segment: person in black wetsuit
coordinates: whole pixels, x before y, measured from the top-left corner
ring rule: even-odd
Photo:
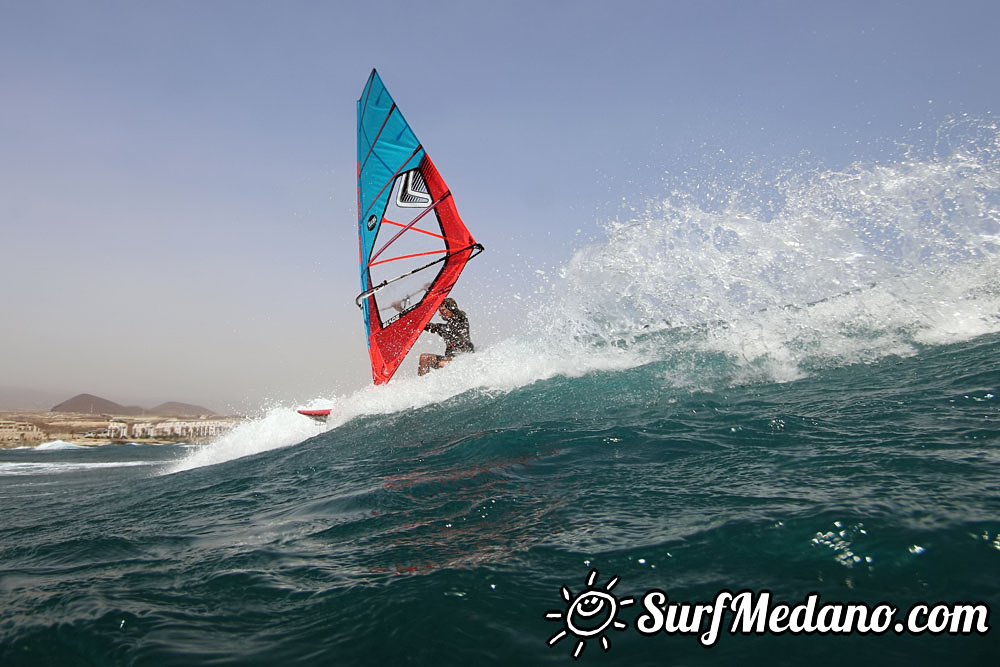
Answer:
[[[428,323],[423,330],[442,336],[446,346],[444,355],[438,355],[427,353],[420,355],[418,374],[422,376],[434,368],[443,368],[455,355],[476,351],[470,337],[469,324],[466,314],[459,309],[454,299],[446,297],[437,311],[445,321],[441,323]]]

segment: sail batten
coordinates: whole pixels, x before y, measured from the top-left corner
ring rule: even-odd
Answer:
[[[413,227],[418,222],[428,213],[434,211],[442,200],[438,200],[425,209],[411,221],[405,224],[389,221],[384,218],[382,222],[388,222],[403,227],[390,239],[371,257],[369,266],[372,266],[375,259],[403,234],[412,229],[417,232],[421,232],[444,239],[445,237],[434,234],[426,230]],[[451,193],[447,193],[441,199],[447,196]]]
[[[358,204],[359,264],[362,290],[356,301],[362,310],[374,383],[381,384],[390,379],[454,285],[469,259],[483,249],[469,232],[459,215],[450,190],[383,84],[377,72],[373,70],[358,102]]]

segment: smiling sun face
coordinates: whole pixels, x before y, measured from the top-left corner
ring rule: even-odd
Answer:
[[[617,600],[611,595],[602,591],[583,591],[571,604],[566,615],[566,626],[569,631],[581,637],[588,637],[601,633],[614,621],[617,608]]]
[[[562,586],[561,595],[568,605],[565,612],[556,610],[547,612],[546,619],[563,621],[565,626],[548,640],[549,646],[554,645],[569,633],[579,638],[573,653],[574,660],[578,658],[586,644],[586,640],[591,637],[599,636],[603,650],[607,651],[610,647],[610,642],[603,632],[611,626],[616,630],[624,630],[627,626],[616,618],[619,606],[627,606],[634,603],[634,599],[629,597],[618,600],[610,591],[620,580],[615,576],[602,588],[594,587],[599,572],[592,569],[587,580],[587,588],[574,597],[566,586]]]

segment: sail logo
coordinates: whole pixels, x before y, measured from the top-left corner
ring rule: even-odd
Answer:
[[[618,599],[611,591],[618,582],[620,577],[614,576],[602,587],[595,586],[599,572],[594,568],[588,575],[585,588],[578,594],[574,596],[564,584],[561,588],[561,595],[567,606],[564,610],[550,610],[544,615],[547,620],[563,622],[563,627],[548,639],[548,645],[553,646],[566,637],[572,635],[576,637],[577,641],[572,653],[573,659],[578,659],[586,645],[587,639],[598,638],[605,653],[610,649],[610,642],[604,631],[612,628],[623,632],[628,626],[617,618],[619,608],[634,604],[635,600],[631,597]]]

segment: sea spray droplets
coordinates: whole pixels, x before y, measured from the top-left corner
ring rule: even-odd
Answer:
[[[916,344],[952,343],[999,330],[1000,282],[981,278],[1000,274],[1000,135],[995,122],[966,119],[946,123],[927,150],[908,148],[901,158],[880,163],[855,163],[842,170],[782,169],[768,180],[763,171],[734,174],[729,167],[693,170],[687,181],[672,183],[667,196],[653,197],[625,217],[606,224],[607,241],[579,249],[560,273],[566,279],[554,286],[538,327],[558,339],[572,338],[585,345],[612,346],[644,351],[659,359],[680,347],[722,353],[739,366],[728,382],[795,381],[822,367],[874,362],[889,355],[912,356]],[[682,329],[691,334],[683,341],[662,337],[656,333]],[[675,386],[691,383],[674,373]]]

